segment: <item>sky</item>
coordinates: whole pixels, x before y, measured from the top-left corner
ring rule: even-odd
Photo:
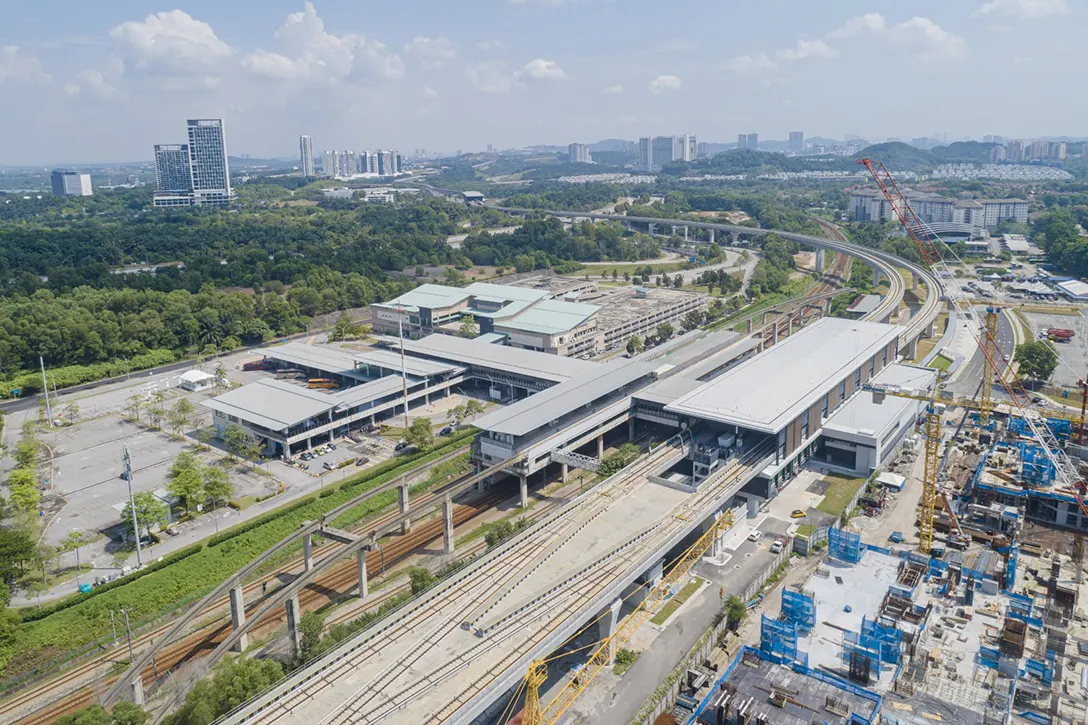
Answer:
[[[311,134],[315,153],[327,148],[447,151],[513,147],[691,133],[706,141],[732,142],[738,133],[756,131],[765,139],[784,139],[791,130],[837,139],[850,133],[872,141],[946,133],[949,139],[995,134],[1012,137],[1087,134],[1088,100],[1080,70],[1088,64],[1085,0],[913,0],[905,2],[846,0],[316,0],[191,0],[28,3],[0,0],[0,164],[51,165],[151,159],[153,144],[183,142],[186,118],[224,118],[231,155],[297,156],[299,134]]]

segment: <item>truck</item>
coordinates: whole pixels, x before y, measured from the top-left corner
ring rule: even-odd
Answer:
[[[242,371],[259,371],[268,369],[269,365],[269,361],[266,359],[261,359],[261,360],[244,363],[242,367]]]
[[[1047,336],[1051,341],[1060,342],[1068,342],[1075,336],[1075,331],[1071,329],[1057,328],[1048,328],[1047,332]]]

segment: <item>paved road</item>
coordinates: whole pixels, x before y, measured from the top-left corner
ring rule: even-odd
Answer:
[[[973,395],[981,379],[984,362],[984,357],[981,351],[976,347],[974,353],[954,379],[948,386],[949,391],[959,395]],[[1006,359],[1011,360],[1014,352],[1015,343],[1012,325],[1007,315],[1001,314],[998,320],[997,342],[999,347]],[[993,398],[1004,397],[1004,393],[995,386],[993,390]],[[982,314],[977,308],[973,314],[977,315]]]

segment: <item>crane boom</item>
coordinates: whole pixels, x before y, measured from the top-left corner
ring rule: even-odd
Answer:
[[[983,355],[987,371],[993,371],[1002,383],[1013,403],[1021,412],[1034,437],[1039,441],[1044,453],[1054,468],[1056,484],[1069,492],[1084,515],[1088,517],[1088,506],[1083,499],[1084,485],[1075,465],[1061,446],[1056,436],[1042,420],[1047,413],[1035,405],[1022,383],[1013,372],[1009,361],[997,346],[988,344],[978,329],[969,329]],[[948,278],[953,277],[938,248],[932,240],[936,236],[915,213],[892,176],[882,163],[863,158],[857,162],[868,170],[927,265],[943,271]],[[959,285],[949,285],[945,292],[962,319],[971,319],[969,303]],[[1037,413],[1039,421],[1028,413]]]

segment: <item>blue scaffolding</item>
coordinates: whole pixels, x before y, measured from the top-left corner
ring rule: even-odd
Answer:
[[[1046,454],[1043,448],[1022,441],[1020,445],[1022,468],[1022,479],[1027,483],[1038,485],[1046,485],[1054,481],[1056,474],[1054,464]]]
[[[1059,440],[1067,440],[1071,438],[1072,432],[1072,424],[1069,420],[1057,418],[1045,418],[1045,424]],[[1014,417],[1009,420],[1007,427],[1008,431],[1019,436],[1029,437],[1033,437],[1030,427],[1024,419],[1020,417]]]
[[[861,637],[879,645],[882,663],[898,664],[901,660],[902,652],[901,646],[902,640],[902,632],[898,628],[875,621],[863,616],[861,628]]]
[[[1000,653],[998,649],[986,646],[980,646],[976,659],[977,664],[987,668],[997,670],[1000,659]]]
[[[1006,565],[1006,574],[1004,586],[1005,590],[1012,590],[1016,582],[1016,572],[1018,563],[1019,545],[1015,543],[1009,548]]]
[[[802,592],[783,589],[781,609],[783,617],[790,623],[795,624],[802,635],[807,635],[816,625],[816,605],[813,597],[806,595]]]
[[[845,531],[833,527],[828,529],[828,555],[841,562],[852,565],[860,561],[862,549],[860,534]]]
[[[844,634],[841,655],[843,666],[847,671],[853,670],[856,662],[868,660],[868,675],[879,681],[883,663],[881,642],[870,636],[851,631],[845,631]]]
[[[1020,674],[1038,677],[1042,685],[1046,687],[1051,687],[1053,683],[1056,659],[1056,653],[1052,651],[1048,651],[1046,655],[1046,660],[1040,660],[1032,658],[1028,659],[1025,664],[1025,670]]]
[[[791,663],[798,661],[798,628],[795,623],[781,622],[770,618],[765,615],[761,615],[761,629],[760,652],[761,659],[774,662],[778,664]]]

